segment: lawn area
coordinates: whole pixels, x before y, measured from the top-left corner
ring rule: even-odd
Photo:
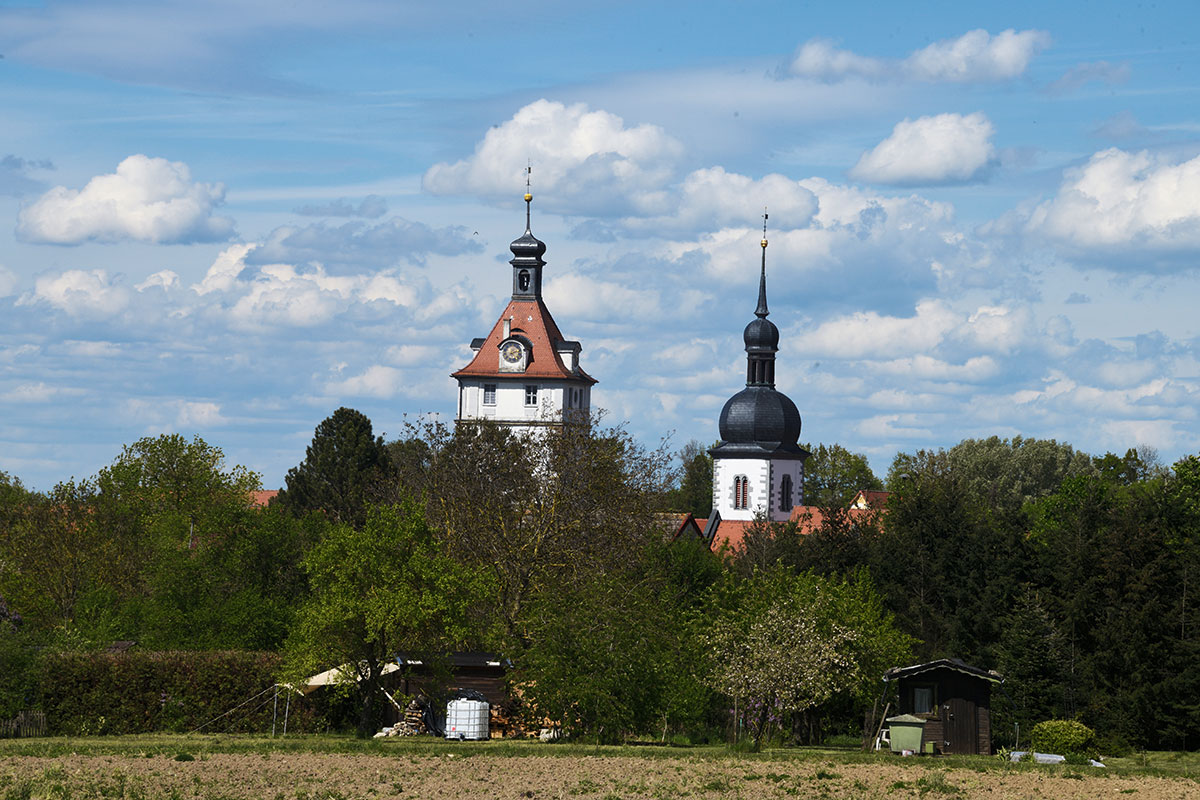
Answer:
[[[510,740],[475,743],[452,743],[430,738],[363,740],[340,736],[150,736],[0,740],[0,800],[89,800],[93,798],[161,800],[356,800],[360,798],[471,797],[613,800],[617,798],[895,798],[1195,798],[1200,797],[1200,755],[1154,753],[1113,760],[1110,769],[1012,764],[993,758],[909,758],[826,749],[787,748],[757,754],[737,753],[720,746],[683,748],[642,746],[606,747]]]

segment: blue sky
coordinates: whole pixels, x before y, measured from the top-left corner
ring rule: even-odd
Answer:
[[[509,242],[522,231],[523,167],[533,163],[534,232],[548,244],[546,298],[563,332],[583,343],[582,365],[600,380],[593,400],[647,443],[715,440],[718,410],[745,378],[740,334],[755,308],[761,211],[770,211],[768,270],[772,318],[783,331],[776,380],[802,410],[805,441],[837,442],[867,455],[881,474],[895,454],[991,435],[1054,438],[1095,454],[1149,444],[1168,462],[1200,449],[1200,324],[1200,53],[1196,7],[1188,3],[967,4],[623,3],[186,2],[0,2],[0,467],[37,488],[92,474],[138,437],[170,431],[200,435],[277,487],[302,456],[316,424],[341,404],[361,409],[390,437],[417,415],[454,413],[453,372],[504,307]]]

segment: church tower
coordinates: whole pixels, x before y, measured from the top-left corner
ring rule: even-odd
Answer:
[[[719,421],[720,443],[710,451],[713,458],[713,510],[718,519],[748,521],[761,514],[771,522],[788,520],[795,505],[801,504],[803,494],[804,462],[811,455],[797,444],[801,429],[801,418],[796,406],[787,396],[775,389],[775,357],[778,350],[779,330],[768,318],[765,266],[767,248],[765,213],[759,293],[755,317],[744,330],[747,371],[746,388],[731,397],[723,407]]]
[[[590,389],[597,382],[579,366],[581,344],[563,337],[542,298],[542,274],[546,245],[532,235],[530,223],[531,194],[527,192],[524,197],[526,204],[526,228],[523,235],[511,243],[512,289],[511,300],[488,335],[470,342],[475,355],[469,364],[451,375],[458,381],[457,422],[488,420],[517,429],[557,424],[573,420],[586,421],[590,416]]]

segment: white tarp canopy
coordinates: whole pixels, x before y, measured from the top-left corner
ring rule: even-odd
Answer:
[[[356,671],[349,663],[317,674],[306,679],[297,687],[299,691],[306,695],[323,686],[335,685],[349,682],[353,680],[358,680]],[[384,665],[381,671],[383,676],[401,669],[397,663],[392,662]]]

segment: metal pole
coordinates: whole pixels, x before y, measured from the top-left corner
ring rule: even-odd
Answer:
[[[273,710],[272,727],[271,734],[274,738],[276,730],[277,709],[278,703],[278,685],[276,685],[275,689]]]
[[[287,696],[285,707],[285,715],[283,729],[283,735],[287,734],[288,717],[290,709],[290,702],[291,692],[289,689]]]

